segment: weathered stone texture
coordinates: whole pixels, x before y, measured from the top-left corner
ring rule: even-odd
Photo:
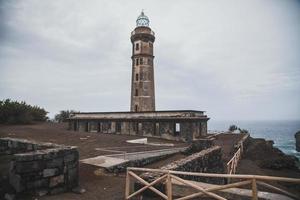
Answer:
[[[66,191],[78,186],[78,164],[79,154],[76,147],[70,147],[47,143],[38,143],[26,140],[10,138],[0,138],[0,154],[14,154],[10,163],[9,178],[9,182],[18,193],[23,192],[39,192],[41,189],[47,193],[54,194],[61,192]]]
[[[162,167],[160,169],[167,170],[182,171],[191,172],[214,173],[224,173],[224,168],[223,164],[222,159],[221,147],[217,146],[214,146],[209,148],[193,154],[187,157],[180,160],[175,161],[169,164]],[[226,181],[225,180],[221,178],[212,178],[192,176],[179,176],[185,179],[204,182],[218,184],[222,184]],[[145,173],[144,172],[143,177],[150,181],[152,181],[161,175],[162,174],[156,173]]]
[[[193,140],[188,148],[185,152],[188,154],[191,154],[199,152],[205,149],[207,149],[213,146],[214,144],[215,139],[213,138],[207,138],[209,139],[204,138],[206,139],[201,139]]]

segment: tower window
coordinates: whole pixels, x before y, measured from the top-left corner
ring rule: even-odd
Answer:
[[[138,73],[137,75],[136,73],[136,81],[138,81],[139,77]]]
[[[138,105],[135,105],[135,112],[139,111],[138,110]]]
[[[140,63],[142,66],[143,62],[143,58],[140,58]]]
[[[136,65],[139,65],[139,60],[140,59],[136,58]]]
[[[135,96],[138,96],[138,89],[135,89]]]
[[[139,49],[139,44],[137,42],[135,45],[135,50],[138,51]]]

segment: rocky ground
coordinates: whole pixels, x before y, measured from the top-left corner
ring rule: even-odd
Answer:
[[[300,171],[297,165],[298,159],[293,156],[285,155],[282,151],[277,148],[273,146],[273,141],[267,141],[264,139],[255,139],[250,137],[246,146],[246,149],[244,153],[241,161],[240,161],[237,173],[240,174],[251,174],[273,176],[285,177],[296,178],[300,178]],[[300,194],[300,185],[283,183],[275,183],[280,187],[290,190],[292,192]]]
[[[80,133],[66,130],[66,124],[42,123],[44,124],[7,126],[0,126],[0,137],[14,137],[28,139],[32,139],[37,141],[78,146],[80,154],[80,159],[106,154],[108,153],[94,149],[99,148],[112,148],[115,150],[124,150],[129,152],[138,151],[153,150],[159,148],[170,148],[168,147],[144,146],[126,143],[126,139],[135,139],[139,136],[131,136],[91,133]],[[261,139],[250,139],[247,148],[238,168],[238,173],[243,174],[250,174],[267,175],[300,178],[300,172],[295,166],[295,158],[285,155],[280,151],[273,147],[272,143]],[[87,190],[84,194],[66,193],[57,195],[38,197],[22,196],[22,200],[32,199],[51,200],[82,200],[87,199],[92,200],[111,199],[115,200],[124,199],[125,179],[125,174],[120,174],[116,175],[106,173],[98,168],[84,164],[80,164],[80,185]],[[221,146],[224,154],[224,162],[226,162],[234,152],[233,150],[234,144],[243,136],[235,134],[224,134],[218,136],[216,143]],[[182,154],[177,154],[169,158],[144,167],[157,168],[165,164],[184,157]],[[150,138],[150,142],[160,142],[173,143],[177,146],[182,146],[187,145],[183,143]],[[295,191],[298,189],[293,185],[283,185]]]

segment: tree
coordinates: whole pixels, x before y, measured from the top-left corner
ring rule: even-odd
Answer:
[[[68,118],[70,118],[71,115],[77,112],[78,111],[70,110],[63,110],[61,111],[60,112],[60,113],[55,115],[55,121],[60,122],[66,122]]]
[[[2,101],[0,101],[0,124],[27,124],[32,123],[36,121],[45,121],[49,118],[46,116],[48,112],[43,108],[41,108],[37,106],[32,106],[28,104],[24,101],[19,102],[17,101],[11,101],[10,99],[6,99]]]
[[[231,132],[235,132],[234,131],[238,130],[238,127],[235,125],[230,125],[229,129],[227,129]]]

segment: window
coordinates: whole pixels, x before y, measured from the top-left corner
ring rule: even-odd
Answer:
[[[135,105],[135,112],[139,111],[138,110],[138,105]]]
[[[135,89],[135,96],[138,96],[138,89]]]
[[[143,62],[143,58],[140,58],[140,63],[142,66]]]
[[[139,60],[140,59],[136,58],[136,65],[139,65]]]
[[[159,127],[159,123],[157,121],[155,124],[155,129],[154,129],[155,131],[155,135],[160,135]]]
[[[175,134],[173,135],[178,136],[180,132],[180,123],[175,123]]]
[[[138,51],[139,49],[139,44],[137,42],[135,45],[135,50]]]
[[[121,122],[116,122],[116,132],[121,132]]]
[[[152,49],[153,45],[150,41],[149,43],[149,47],[151,47]]]
[[[139,79],[139,75],[137,73],[135,79],[136,77],[136,81],[140,80]]]

